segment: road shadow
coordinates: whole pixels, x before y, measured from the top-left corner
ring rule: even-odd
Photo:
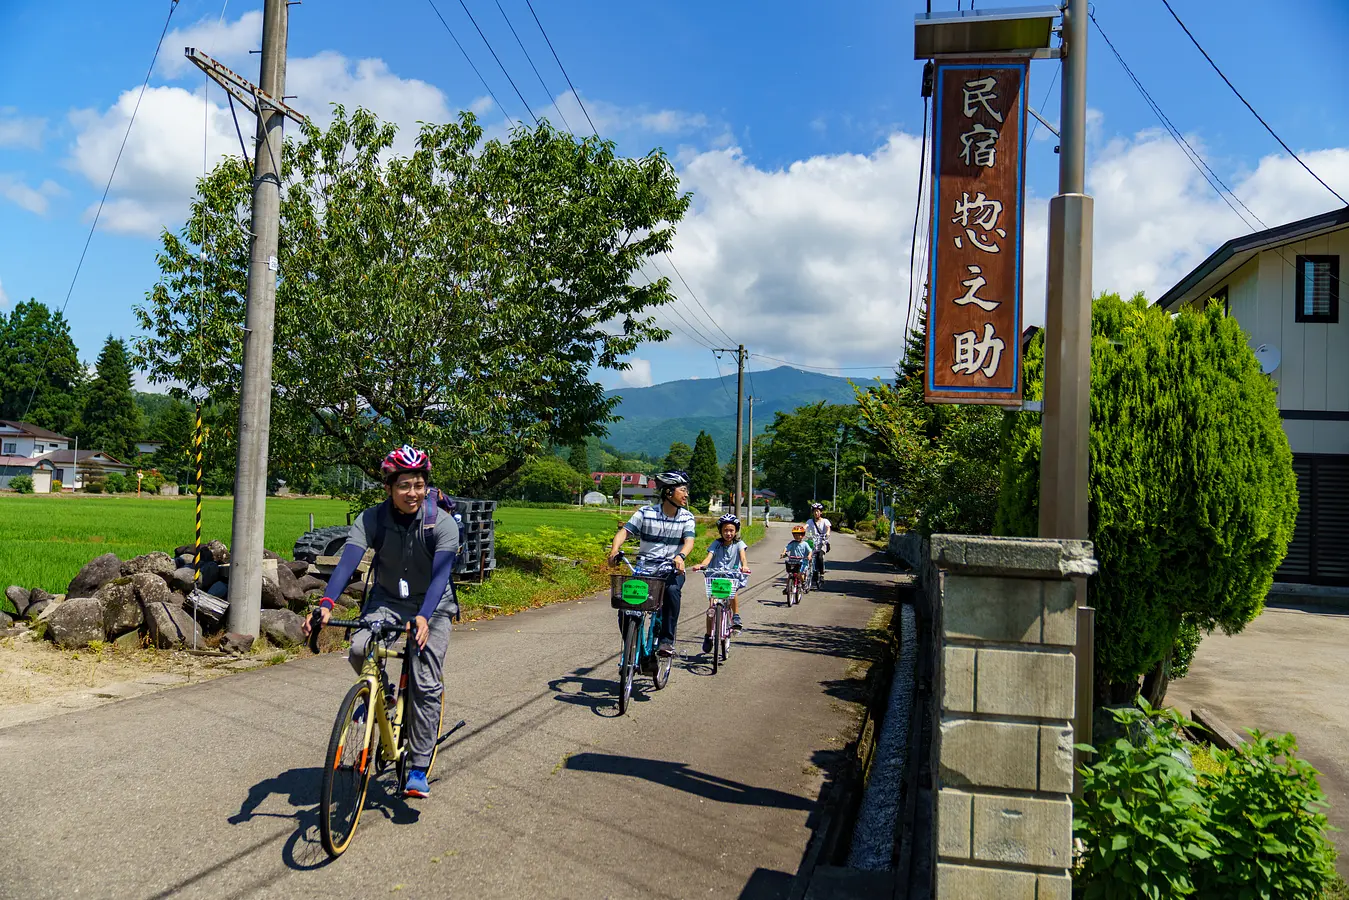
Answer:
[[[794,877],[789,873],[762,868],[758,868],[754,871],[739,895],[737,900],[781,900],[789,895]]]
[[[756,647],[817,654],[845,658],[875,661],[883,648],[883,641],[876,632],[863,628],[838,625],[811,625],[786,622],[766,622],[746,626],[740,637],[743,643]]]
[[[556,701],[585,707],[597,716],[610,718],[618,716],[617,693],[619,687],[616,665],[614,669],[615,677],[611,679],[589,677],[600,665],[577,668],[567,675],[551,680],[548,685]],[[634,700],[637,692],[634,683]]]
[[[285,865],[292,870],[307,871],[322,867],[332,861],[322,847],[319,831],[319,813],[317,801],[321,788],[322,773],[319,767],[293,768],[251,786],[239,810],[225,820],[232,825],[242,825],[256,818],[292,819],[297,827],[282,847],[282,858]],[[271,798],[281,796],[292,808],[292,812],[259,812],[260,807]],[[184,883],[177,886],[179,890],[188,884]]]
[[[803,797],[772,789],[756,787],[692,769],[684,763],[596,753],[581,753],[568,757],[565,768],[572,770],[633,777],[672,788],[717,802],[787,809],[813,811],[816,803]]]

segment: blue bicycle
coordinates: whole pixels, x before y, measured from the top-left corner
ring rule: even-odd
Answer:
[[[669,679],[674,657],[661,657],[656,653],[657,637],[661,626],[664,595],[667,584],[665,577],[647,574],[634,568],[621,551],[617,559],[628,567],[630,574],[612,574],[611,579],[611,606],[619,610],[622,639],[622,652],[619,665],[619,715],[625,714],[629,706],[635,674],[639,671],[652,677],[656,690],[664,689]]]

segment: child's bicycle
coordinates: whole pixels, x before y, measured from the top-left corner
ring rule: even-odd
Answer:
[[[723,570],[719,571],[705,570],[704,575],[709,604],[707,615],[712,624],[711,633],[713,638],[712,667],[713,674],[718,674],[720,663],[728,658],[732,632],[732,617],[730,603],[739,589],[742,576],[749,574],[749,570]]]
[[[634,568],[621,550],[616,559],[628,567],[630,575],[611,574],[611,605],[619,611],[622,640],[622,653],[619,666],[618,706],[620,715],[625,714],[629,706],[634,678],[637,671],[650,675],[657,690],[663,689],[669,681],[673,657],[660,657],[656,652],[657,635],[662,621],[662,609],[666,582],[664,577],[649,575]]]
[[[396,771],[398,795],[402,793],[410,766],[409,687],[412,661],[418,649],[407,623],[399,622],[331,619],[326,627],[370,630],[371,637],[362,671],[340,705],[326,753],[319,810],[322,846],[335,859],[348,848],[360,818],[371,774],[382,774],[391,763]],[[396,687],[388,678],[386,659],[403,658],[402,670]],[[461,720],[437,740],[427,772],[429,777],[440,745],[467,723]],[[322,621],[316,613],[311,623],[310,647],[317,652],[317,640]],[[391,647],[405,633],[409,637],[402,651]]]
[[[799,604],[802,596],[806,589],[806,579],[803,572],[804,562],[802,557],[790,557],[785,560],[786,576],[786,594],[789,607]]]

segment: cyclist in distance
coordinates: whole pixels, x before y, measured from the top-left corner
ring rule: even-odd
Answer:
[[[809,572],[813,552],[811,546],[806,541],[806,526],[796,523],[792,528],[792,539],[786,546],[784,551],[780,554],[780,558],[792,558],[802,560],[802,573]],[[785,596],[788,592],[788,587],[785,586],[783,590]]]
[[[412,663],[410,742],[411,754],[405,794],[414,797],[428,797],[427,772],[438,736],[443,690],[443,665],[451,629],[451,617],[457,609],[450,579],[459,545],[459,529],[452,514],[435,515],[433,525],[426,524],[430,459],[426,453],[406,445],[388,453],[381,466],[387,500],[360,513],[352,526],[338,564],[328,582],[320,606],[321,620],[328,623],[336,596],[345,588],[368,548],[375,548],[374,582],[362,613],[365,620],[414,622],[412,638],[419,649]],[[352,631],[349,662],[360,673],[371,637],[369,630]],[[305,633],[310,631],[306,618]]]
[[[708,547],[706,556],[700,564],[693,566],[693,570],[709,569],[718,573],[729,572],[736,583],[737,592],[730,600],[732,615],[732,633],[739,633],[744,629],[738,611],[738,593],[750,571],[747,567],[747,545],[739,539],[740,521],[736,515],[729,513],[720,517],[718,524],[720,537]],[[709,615],[702,653],[710,653],[712,649],[712,620]]]
[[[658,474],[654,479],[659,489],[660,504],[640,507],[616,533],[611,544],[609,559],[610,565],[617,565],[619,552],[624,542],[631,537],[638,538],[637,568],[646,574],[664,577],[666,581],[661,632],[658,636],[657,654],[663,657],[673,657],[676,630],[685,575],[685,562],[694,545],[696,527],[694,518],[687,508],[689,500],[689,476],[680,470]]]
[[[825,570],[825,556],[829,549],[829,539],[832,529],[831,521],[823,516],[823,505],[819,503],[813,503],[811,507],[811,517],[806,524],[806,538],[814,547],[814,561],[817,585],[822,584]]]

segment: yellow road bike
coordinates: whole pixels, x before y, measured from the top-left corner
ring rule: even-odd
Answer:
[[[361,815],[372,774],[381,775],[392,765],[397,775],[397,794],[401,796],[410,765],[410,669],[417,650],[408,623],[399,622],[331,619],[327,627],[370,630],[371,638],[362,670],[339,707],[325,757],[320,804],[320,829],[323,848],[334,858],[341,855],[350,844]],[[440,745],[467,723],[462,720],[437,739],[427,774],[429,778]],[[385,661],[398,657],[404,661],[397,685],[390,681]],[[310,649],[315,649],[321,622],[316,615],[311,627]],[[393,647],[403,636],[408,636],[401,649]],[[439,728],[443,724],[443,696]]]

